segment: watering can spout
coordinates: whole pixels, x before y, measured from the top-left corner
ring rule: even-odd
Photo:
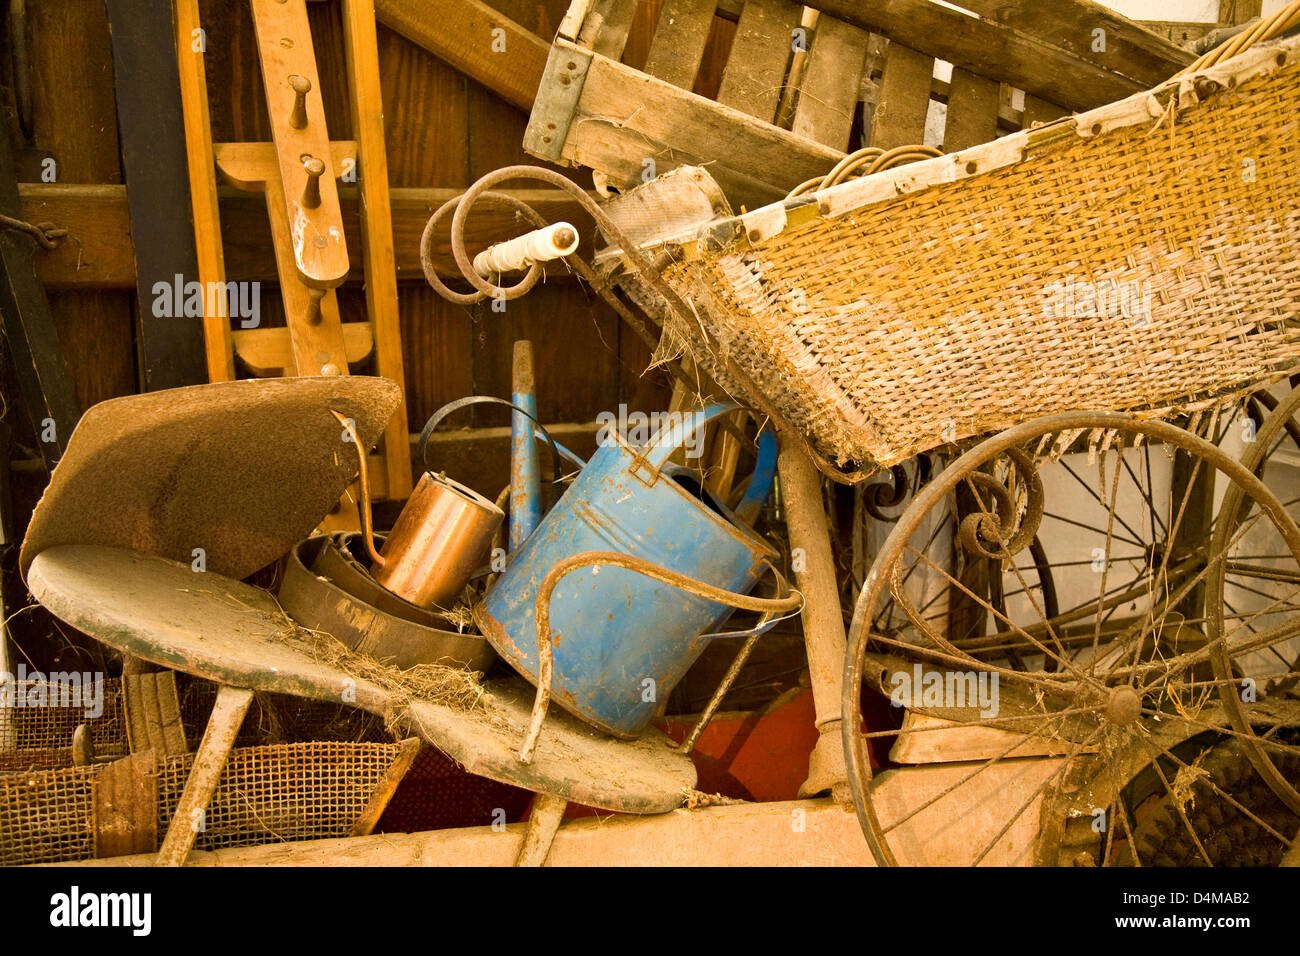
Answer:
[[[373,526],[373,513],[369,487],[367,455],[352,420],[331,409],[331,414],[339,421],[348,437],[357,449],[358,463],[358,482],[360,489],[360,495],[357,503],[363,542],[376,570],[384,567],[385,559],[375,545]]]

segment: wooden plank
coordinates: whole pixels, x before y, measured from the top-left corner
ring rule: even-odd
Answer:
[[[385,429],[382,447],[385,451],[388,497],[403,500],[411,491],[411,468],[405,449],[407,435],[403,359],[400,331],[393,230],[383,117],[371,104],[382,101],[375,17],[372,0],[344,0],[344,31],[350,79],[352,124],[360,152],[359,182],[361,196],[362,254],[367,312],[374,331],[377,374],[397,383],[404,390],[402,399]]]
[[[952,72],[943,145],[944,151],[950,153],[993,140],[996,136],[999,104],[999,83],[955,67]]]
[[[1022,123],[1022,128],[1030,128],[1036,123],[1048,123],[1070,114],[1068,110],[1026,92],[1024,99],[1024,105]]]
[[[434,433],[429,441],[429,461],[434,468],[447,471],[449,476],[492,497],[508,485],[511,433],[510,426],[493,426],[468,429],[449,427]],[[601,427],[597,422],[547,424],[547,430],[555,440],[585,460],[597,449],[596,440]],[[542,456],[542,475],[553,478],[550,452]],[[412,455],[419,454],[415,444],[418,434],[412,433]],[[497,418],[498,422],[507,417],[503,414]],[[545,389],[545,383],[540,381],[539,386]]]
[[[739,19],[736,34],[718,93],[717,101],[769,123],[774,120],[785,77],[786,69],[793,51],[793,32],[800,24],[801,7],[786,0],[746,0]]]
[[[375,7],[380,22],[492,90],[519,108],[530,111],[545,68],[549,47],[545,40],[478,0],[376,0]]]
[[[40,182],[41,186],[122,182],[107,10],[103,3],[47,4],[27,3],[27,76],[33,108],[28,121],[35,141],[32,150],[15,145],[15,162],[21,178],[37,181],[54,177],[54,183]],[[131,290],[134,284],[133,259],[128,259],[126,279],[117,291],[61,291],[46,284],[47,300],[78,407],[87,408],[97,401],[138,391]],[[38,273],[44,283],[50,259],[62,259],[75,267],[84,242],[88,249],[98,245],[97,237],[76,236],[35,257]],[[19,427],[15,437],[31,446],[25,427]],[[69,117],[93,117],[93,121],[69,121]],[[53,217],[26,218],[41,223]],[[123,201],[122,218],[128,215]]]
[[[155,756],[152,751],[144,751],[110,762],[93,779],[93,837],[95,858],[108,858],[137,853],[153,853],[157,846],[157,773]]]
[[[354,823],[349,835],[353,837],[369,835],[379,821],[397,788],[411,766],[420,749],[421,741],[417,736],[403,740],[393,761],[381,778],[362,812]]]
[[[144,391],[199,384],[208,378],[202,324],[178,315],[155,315],[154,285],[159,281],[171,284],[176,276],[198,279],[196,240],[192,222],[178,64],[170,52],[174,43],[173,0],[108,0],[123,171],[135,243],[137,347],[140,361],[139,376]]]
[[[934,58],[892,41],[885,52],[885,61],[872,123],[870,145],[888,150],[899,146],[923,143],[930,96],[930,82],[934,68]]]
[[[809,59],[802,84],[792,126],[793,132],[837,149],[848,149],[870,37],[868,33],[829,16],[821,16],[818,21],[809,52]]]
[[[1030,39],[1062,49],[1082,61],[1130,78],[1147,87],[1159,84],[1191,62],[1194,57],[1167,39],[1093,0],[1055,0],[1047,7],[1039,0],[965,0],[959,5],[987,19],[1012,28]],[[1100,45],[1096,30],[1103,30],[1104,50],[1093,48]],[[1257,12],[1260,0],[1245,0],[1254,3]]]
[[[1244,23],[1262,15],[1262,0],[1220,0],[1218,14],[1218,24],[1233,25]]]
[[[294,375],[347,374],[348,369],[335,290],[309,289],[302,281],[291,253],[293,242],[282,185],[276,177],[266,182],[265,203],[270,223],[281,294],[294,357]],[[317,305],[313,303],[313,297],[318,297]]]
[[[829,798],[705,807],[642,817],[620,816],[571,820],[558,830],[548,858],[549,866],[871,866],[875,865],[854,815]],[[882,773],[874,792],[885,828],[909,814],[914,814],[890,834],[901,865],[970,865],[983,847],[997,839],[982,866],[1032,865],[1039,824],[1041,793],[1062,768],[1060,759],[1033,758],[1001,761],[974,775],[970,763],[912,767]],[[357,839],[312,840],[190,854],[188,864],[208,866],[267,865],[336,865],[365,866],[450,865],[510,866],[516,861],[528,824],[508,824],[504,833],[487,826],[409,834],[390,833]],[[86,861],[83,866],[150,866],[154,858],[141,855],[108,861]]]
[[[682,89],[691,89],[699,72],[717,4],[715,0],[665,0],[656,25],[644,71]]]
[[[584,87],[582,104],[563,149],[566,159],[606,172],[614,185],[631,186],[640,183],[645,159],[654,159],[660,174],[680,164],[705,164],[734,202],[752,207],[781,198],[799,182],[827,172],[844,154],[757,120],[740,111],[710,101],[594,54]]]
[[[192,217],[195,233],[198,279],[206,287],[225,282],[225,268],[212,148],[211,120],[208,101],[206,71],[204,58],[207,40],[199,22],[199,0],[175,0],[176,46],[188,166]],[[220,308],[215,314],[207,315],[205,295],[204,336],[208,380],[213,382],[233,380],[235,376],[229,319]]]
[[[1067,52],[1032,39],[1007,26],[926,0],[891,0],[887,3],[864,4],[857,0],[810,0],[809,6],[867,30],[885,34],[893,41],[988,78],[1005,82],[1077,110],[1097,107],[1150,87],[1151,83],[1139,81],[1080,59]]]
[[[69,238],[53,249],[43,251],[37,262],[38,275],[47,289],[78,288],[133,288],[135,262],[125,187],[118,185],[78,185],[23,183],[18,185],[23,217],[28,222],[53,222],[69,230]]]
[[[519,109],[392,30],[382,27],[378,30],[380,78],[391,187],[462,187],[472,181],[468,169],[468,143],[484,119],[469,124],[471,97],[476,93],[497,108],[502,115],[517,119],[522,116]],[[489,119],[483,133],[495,130],[495,124]],[[348,191],[344,188],[345,216]]]
[[[270,328],[238,329],[233,331],[234,347],[238,359],[253,377],[281,377],[292,374],[295,367],[289,330],[285,327]],[[372,355],[374,343],[372,328],[369,322],[343,322],[342,329],[345,355],[350,368],[355,369]]]
[[[281,195],[287,222],[292,224],[290,251],[302,282],[319,290],[338,286],[347,275],[349,263],[343,234],[336,179],[339,173],[333,168],[312,38],[306,14],[305,0],[251,0],[266,98],[280,170]],[[300,126],[292,121],[299,95],[306,101]],[[323,171],[314,177],[306,167],[312,159],[322,164]],[[296,93],[292,83],[306,80],[306,94]]]
[[[36,262],[39,276],[48,289],[128,289],[134,287],[134,256],[124,187],[112,185],[23,184],[19,186],[23,219],[32,222],[54,222],[69,230],[69,237],[53,250],[43,250]],[[245,281],[275,281],[277,277],[264,201],[260,195],[222,189],[224,259],[229,261],[231,275]],[[398,282],[424,283],[418,252],[419,239],[428,217],[444,202],[464,190],[445,188],[390,189]],[[578,226],[583,235],[591,235],[591,220],[575,202],[554,190],[503,190],[524,200],[550,221],[566,220]],[[512,212],[486,206],[467,223],[466,242],[473,249],[518,233]],[[348,282],[361,282],[359,196],[356,189],[342,190],[344,225],[353,266]],[[450,256],[449,240],[444,232],[433,242],[434,264],[443,275],[459,275]],[[558,267],[548,273],[552,281],[570,281],[568,271]]]
[[[584,21],[578,42],[605,56],[618,60],[622,58],[638,5],[637,0],[597,0]]]

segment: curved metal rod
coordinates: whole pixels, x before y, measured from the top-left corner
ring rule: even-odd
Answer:
[[[711,601],[761,613],[777,613],[801,609],[804,597],[798,592],[791,592],[782,598],[759,598],[718,588],[639,558],[617,552],[589,551],[572,555],[553,566],[543,579],[538,590],[535,613],[537,627],[538,669],[537,691],[530,725],[519,754],[520,763],[531,762],[549,704],[553,670],[553,653],[550,624],[550,597],[561,578],[578,569],[591,566],[615,566],[638,573]]]
[[[331,409],[331,414],[339,421],[357,449],[359,471],[358,476],[360,495],[358,506],[363,541],[373,564],[376,569],[383,568],[385,560],[376,547],[374,537],[372,507],[369,487],[367,453],[361,442],[353,422],[338,412]]]
[[[477,274],[465,246],[465,226],[470,210],[480,199],[490,198],[514,208],[535,227],[547,222],[532,208],[507,194],[490,192],[491,187],[513,179],[533,179],[567,192],[589,214],[606,237],[620,249],[624,258],[683,324],[701,331],[707,346],[745,394],[748,403],[789,432],[822,473],[840,483],[854,484],[867,480],[879,471],[875,466],[846,473],[817,451],[799,429],[794,428],[745,371],[732,360],[715,336],[699,323],[693,310],[663,278],[658,269],[582,187],[560,174],[540,167],[520,165],[501,168],[482,177],[464,193],[441,206],[427,224],[421,241],[421,259],[426,278],[439,294],[456,304],[471,305],[490,297],[510,300],[528,292],[542,273],[537,264],[514,287],[493,286]],[[455,293],[436,277],[431,260],[432,235],[437,224],[454,207],[450,234],[451,252],[465,280],[474,287],[475,293]],[[617,297],[580,256],[573,254],[564,259],[654,351],[659,344],[655,336]],[[690,381],[675,361],[665,363],[674,376],[689,387]]]

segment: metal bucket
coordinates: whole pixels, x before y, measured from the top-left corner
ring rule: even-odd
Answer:
[[[675,477],[668,460],[687,438],[712,419],[737,409],[733,404],[715,404],[660,432],[643,448],[632,448],[616,438],[597,450],[582,472],[534,531],[474,611],[475,622],[499,654],[536,685],[538,679],[536,600],[542,580],[557,562],[582,552],[611,551],[632,556],[727,591],[749,592],[777,552],[753,532],[737,523],[724,505],[705,503]],[[552,696],[564,709],[615,737],[632,738],[644,732],[662,701],[702,652],[710,636],[732,609],[624,568],[599,566],[578,568],[559,581],[550,600],[553,660]],[[763,488],[750,490],[747,499],[767,494]]]

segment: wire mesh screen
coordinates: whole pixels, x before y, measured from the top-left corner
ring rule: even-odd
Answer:
[[[93,855],[93,782],[102,765],[0,773],[0,865],[20,865],[88,859]]]
[[[399,752],[399,744],[317,741],[313,742],[238,748],[232,752],[206,814],[189,824],[199,827],[194,848],[204,850],[276,842],[346,836],[371,799],[377,785]],[[167,831],[193,762],[193,754],[169,758],[160,769],[158,819],[159,834]]]
[[[0,772],[65,767],[72,765],[71,748],[74,731],[81,724],[87,724],[95,753],[122,756],[128,749],[121,700],[121,681],[117,678],[105,678],[96,691],[71,693],[67,685],[47,681],[27,680],[8,683],[0,710]]]
[[[401,751],[399,743],[313,742],[235,748],[231,753],[220,782],[204,815],[191,823],[198,826],[195,849],[206,850],[297,840],[347,836],[369,803],[380,780]],[[0,773],[0,866],[89,859],[94,855],[95,781],[105,764]],[[159,839],[170,824],[193,763],[193,753],[165,759],[158,769],[157,814]]]

